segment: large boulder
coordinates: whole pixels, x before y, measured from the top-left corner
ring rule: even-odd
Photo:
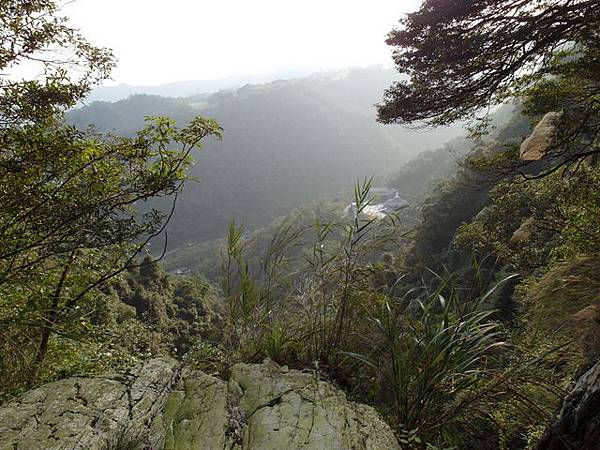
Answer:
[[[185,368],[182,372],[182,376],[169,397],[164,410],[164,420],[167,426],[164,446],[165,450],[217,449],[222,450],[226,447],[227,434],[229,421],[228,408],[228,390],[226,382],[198,371]]]
[[[550,148],[553,142],[556,129],[558,123],[562,117],[562,113],[558,112],[548,112],[536,126],[529,137],[523,142],[520,148],[520,159],[526,161],[532,161],[541,160]]]
[[[315,374],[286,369],[266,360],[262,365],[237,365],[233,367],[229,385],[230,398],[234,409],[238,407],[244,420],[241,436],[241,448],[245,450],[308,449],[322,449],[341,450],[346,449],[367,450],[386,449],[391,450],[400,448],[390,429],[373,408],[348,401],[344,393],[318,378]]]
[[[163,445],[162,411],[178,371],[176,361],[164,359],[154,359],[146,362],[128,372],[91,377],[76,377],[49,383],[26,393],[21,397],[0,407],[0,450],[109,450],[125,440],[137,440],[152,448]]]
[[[232,450],[309,449],[400,450],[398,443],[390,428],[371,407],[348,401],[344,393],[318,377],[316,373],[289,370],[268,360],[259,365],[239,364],[233,366],[229,380],[225,381],[188,367],[180,368],[171,360],[158,359],[147,362],[126,374],[73,378],[48,384],[27,393],[21,398],[0,407],[0,450],[72,450],[108,450],[120,448],[135,450]]]

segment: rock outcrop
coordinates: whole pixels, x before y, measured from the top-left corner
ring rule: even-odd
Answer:
[[[534,161],[542,159],[549,149],[553,142],[556,126],[563,114],[559,112],[547,112],[534,129],[531,134],[522,144],[520,148],[520,159],[526,161]]]
[[[535,223],[535,219],[532,217],[527,218],[513,234],[510,240],[510,244],[516,244],[524,242],[529,240],[536,227]]]
[[[106,450],[121,448],[145,450],[226,450],[315,449],[391,450],[400,449],[392,431],[371,407],[348,401],[344,393],[311,373],[287,369],[267,360],[261,365],[238,364],[232,367],[229,380],[225,381],[187,367],[181,368],[171,360],[155,359],[147,362],[126,374],[71,378],[48,384],[33,390],[0,408],[0,450],[65,450],[69,449]]]
[[[600,362],[598,362],[579,379],[574,388],[564,400],[560,409],[537,446],[537,450],[600,450]]]
[[[383,422],[373,408],[348,401],[344,393],[309,373],[290,371],[271,362],[266,362],[261,365],[234,365],[229,383],[230,407],[239,409],[245,422],[242,431],[242,446],[243,450],[308,449],[362,449],[366,450],[387,449],[400,449],[388,426]]]
[[[107,450],[116,446],[124,439],[143,439],[148,446],[156,447],[162,445],[162,431],[164,427],[161,423],[162,410],[177,375],[177,365],[173,360],[155,359],[146,362],[130,372],[92,377],[76,377],[49,383],[26,393],[18,399],[0,407],[0,450]]]

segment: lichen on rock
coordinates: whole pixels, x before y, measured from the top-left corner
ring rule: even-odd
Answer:
[[[286,369],[266,360],[262,365],[249,365],[241,364],[233,367],[230,382],[239,385],[243,393],[239,403],[247,418],[247,424],[244,432],[242,449],[246,450],[293,449],[297,448],[308,449],[400,449],[390,429],[381,419],[373,408],[348,401],[342,391],[319,379],[315,374]]]
[[[163,417],[167,428],[164,450],[211,449],[225,449],[225,437],[228,421],[226,408],[227,400],[227,383],[221,380],[198,371],[185,368],[179,381],[170,395],[166,404]]]
[[[28,392],[19,398],[0,407],[0,450],[104,450],[122,433],[144,434],[147,444],[157,446],[162,439],[162,410],[173,381],[177,373],[177,363],[168,359],[152,359],[125,373],[86,377],[76,377],[49,383]]]
[[[400,448],[393,433],[373,408],[348,401],[344,393],[318,377],[315,373],[290,370],[267,360],[262,364],[238,364],[233,366],[228,382],[187,367],[181,368],[172,360],[157,359],[146,362],[126,373],[91,377],[76,377],[47,384],[25,394],[20,398],[0,407],[0,450],[108,450],[119,447],[126,439],[135,440],[133,448],[176,450],[224,450],[315,449],[392,450]]]

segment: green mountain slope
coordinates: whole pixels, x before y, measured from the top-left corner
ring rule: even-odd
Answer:
[[[297,206],[310,201],[329,198],[349,189],[356,177],[385,175],[396,169],[412,156],[426,149],[437,147],[461,133],[458,127],[425,133],[394,127],[385,127],[376,123],[374,104],[380,100],[381,92],[395,76],[394,71],[377,68],[368,68],[254,86],[248,85],[234,92],[225,91],[210,96],[202,95],[181,99],[141,95],[114,103],[96,102],[70,113],[70,120],[81,127],[94,123],[100,131],[114,130],[125,134],[141,126],[146,115],[167,115],[181,123],[198,114],[216,119],[225,129],[224,142],[207,144],[203,152],[196,154],[196,165],[191,172],[198,182],[188,183],[179,198],[175,215],[169,226],[169,244],[172,249],[186,244],[222,236],[229,221],[234,217],[251,229],[267,224],[273,218],[287,213]],[[167,208],[166,201],[159,206]]]

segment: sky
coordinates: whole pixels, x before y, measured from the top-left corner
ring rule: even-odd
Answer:
[[[65,3],[62,12],[69,17],[73,26],[80,29],[92,44],[112,48],[118,59],[118,65],[107,85],[124,83],[136,85],[153,85],[179,81],[217,79],[235,75],[260,74],[292,69],[326,70],[334,68],[380,64],[391,64],[391,52],[384,42],[386,34],[395,26],[402,15],[415,9],[421,0],[306,0],[302,1],[272,0],[77,0]]]

